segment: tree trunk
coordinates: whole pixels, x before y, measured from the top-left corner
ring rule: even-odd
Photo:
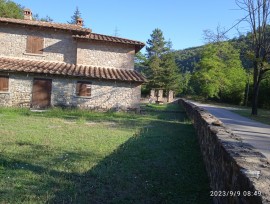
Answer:
[[[258,113],[258,101],[259,85],[259,75],[258,64],[256,60],[253,64],[254,68],[253,79],[253,89],[252,106],[252,110],[251,114],[253,115],[257,115]]]
[[[250,114],[254,115],[258,115],[258,100],[259,86],[258,82],[255,82],[253,86],[253,91],[252,106],[252,113]]]

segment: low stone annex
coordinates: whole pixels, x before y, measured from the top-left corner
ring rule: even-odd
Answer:
[[[82,27],[82,19],[78,19],[77,24],[75,25],[45,22],[32,20],[32,12],[28,9],[24,9],[24,19],[20,19],[0,18],[0,106],[12,106],[38,108],[45,108],[53,106],[77,107],[91,109],[135,109],[139,108],[141,86],[146,80],[142,75],[134,70],[134,57],[136,53],[144,47],[144,43],[137,41],[94,33],[89,29]]]

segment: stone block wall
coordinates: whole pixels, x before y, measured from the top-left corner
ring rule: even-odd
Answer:
[[[70,106],[82,108],[102,110],[115,109],[120,109],[125,110],[128,108],[134,108],[138,109],[140,101],[141,93],[141,85],[127,82],[103,81],[99,80],[85,80],[87,81],[91,81],[91,97],[82,97],[76,96],[76,85],[77,79],[72,79],[58,78],[53,80],[52,93],[52,105],[57,106]]]
[[[0,106],[30,107],[31,102],[32,98],[32,94],[33,78],[45,78],[52,79],[52,83],[51,106],[64,106],[77,107],[81,108],[102,110],[115,109],[121,109],[125,110],[129,108],[139,109],[139,106],[141,94],[141,88],[140,84],[125,82],[108,81],[98,80],[84,80],[92,82],[91,93],[91,97],[80,97],[76,96],[76,84],[78,80],[81,81],[85,79],[77,78],[68,78],[53,76],[18,74],[9,74],[9,92],[5,93],[0,93]]]
[[[115,68],[130,69],[134,69],[134,65],[135,47],[132,45],[128,45],[116,43],[89,41],[91,42],[85,41],[78,41],[77,56],[77,64],[88,65],[100,67]]]
[[[0,55],[4,57],[14,57],[19,58],[39,60],[54,61],[70,63],[75,64],[76,62],[77,45],[76,41],[72,38],[72,34],[67,32],[59,31],[52,31],[50,30],[25,28],[18,26],[7,25],[0,27]],[[26,44],[28,35],[38,36],[44,38],[44,45],[43,54],[30,54],[26,53]]]
[[[0,92],[0,106],[4,106],[8,107],[12,106],[21,107],[29,107],[30,105],[31,100],[32,96],[32,78],[25,75],[16,75],[13,74],[9,75],[9,91],[5,93],[6,92]]]
[[[269,162],[264,155],[255,151],[253,147],[243,142],[238,136],[231,133],[228,129],[223,126],[222,122],[206,111],[184,100],[180,99],[179,101],[183,106],[187,114],[192,121],[197,132],[199,142],[204,161],[210,180],[211,188],[216,195],[217,196],[213,196],[213,203],[225,203],[223,204],[238,203],[252,204],[263,203],[270,203],[270,166]],[[262,194],[256,197],[254,193]]]

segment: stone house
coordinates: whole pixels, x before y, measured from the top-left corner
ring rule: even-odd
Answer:
[[[145,82],[145,78],[140,74],[134,70],[134,54],[144,47],[144,43],[137,41],[94,33],[89,29],[82,27],[82,19],[79,18],[76,25],[36,21],[32,19],[32,12],[27,8],[24,12],[24,19],[0,18],[0,106],[16,106],[21,107],[44,108],[51,106],[68,106],[93,109],[110,109],[117,108],[126,109],[139,107],[141,84]]]

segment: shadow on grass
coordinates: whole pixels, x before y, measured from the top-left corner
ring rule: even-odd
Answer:
[[[9,171],[10,175],[18,178],[27,171],[34,176],[30,179],[24,178],[24,180],[20,181],[17,188],[10,188],[8,186],[2,188],[0,201],[11,201],[25,202],[32,200],[40,201],[44,200],[48,203],[209,203],[209,184],[202,160],[196,136],[191,124],[186,122],[179,122],[185,117],[178,114],[170,114],[165,117],[162,112],[156,116],[163,119],[151,121],[126,142],[117,148],[113,153],[102,159],[94,166],[86,172],[76,173],[72,172],[72,167],[77,160],[82,160],[96,156],[91,151],[87,152],[65,152],[45,146],[28,143],[17,143],[13,145],[25,146],[25,154],[21,153],[12,157],[1,155],[0,160],[1,166]],[[67,166],[67,169],[56,168],[57,163]],[[32,158],[27,159],[32,153],[36,155],[36,151],[40,157]],[[40,154],[44,153],[49,155],[43,158]],[[51,166],[41,164],[51,162]],[[68,155],[68,160],[65,162],[65,155]]]

